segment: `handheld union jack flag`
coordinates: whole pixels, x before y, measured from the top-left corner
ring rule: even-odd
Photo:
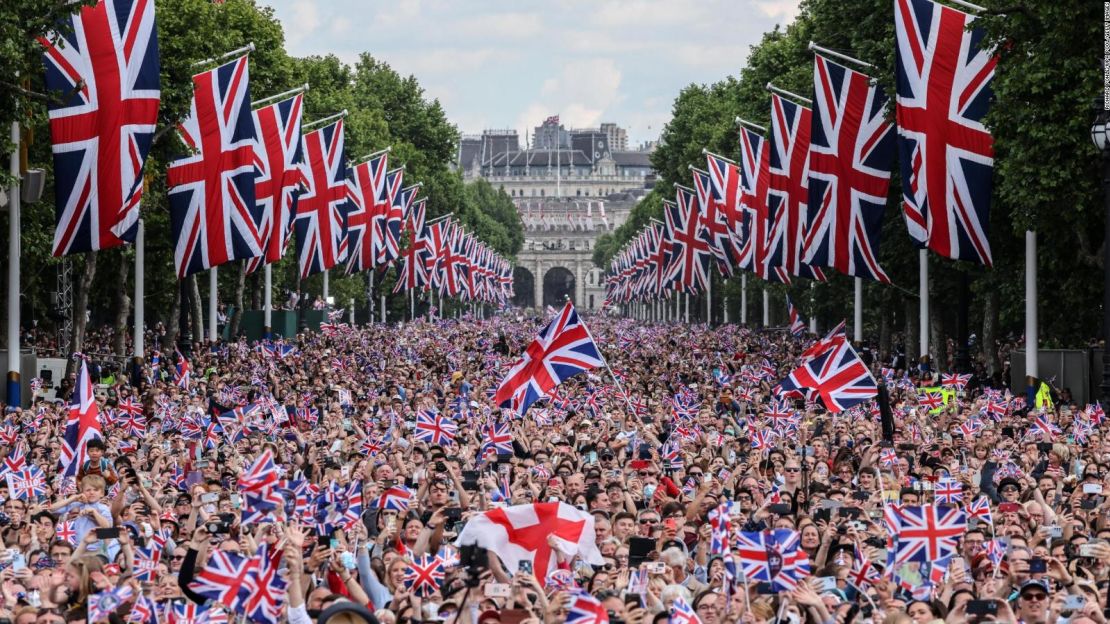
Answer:
[[[254,161],[259,173],[255,179],[255,192],[260,218],[258,227],[263,249],[263,254],[249,260],[247,264],[248,272],[254,272],[259,266],[276,262],[282,258],[290,240],[298,195],[305,181],[301,128],[303,108],[303,93],[254,111],[253,118],[257,140],[254,151]]]
[[[396,510],[400,512],[404,512],[408,510],[411,500],[413,496],[413,492],[406,487],[398,485],[386,489],[376,500],[372,501],[372,507],[384,510]]]
[[[772,98],[772,122],[769,159],[767,260],[768,267],[783,267],[789,274],[825,281],[824,275],[819,267],[811,267],[803,262],[802,251],[807,224],[808,179],[807,175],[812,113],[810,109],[773,93]]]
[[[295,221],[297,251],[302,279],[330,269],[346,258],[346,215],[350,209],[344,142],[344,119],[335,122],[305,135],[303,139],[307,169],[306,190],[298,199]]]
[[[494,397],[494,402],[504,407],[515,401],[519,406],[519,413],[523,414],[531,404],[543,397],[552,389],[576,374],[605,365],[600,352],[584,322],[580,320],[572,303],[568,301],[560,313],[539,334],[505,376]]]
[[[680,596],[677,596],[674,600],[670,609],[668,624],[701,624],[701,621],[689,604]]]
[[[937,481],[934,491],[935,501],[937,505],[953,505],[963,500],[963,492],[961,483],[957,479],[949,478],[942,478]]]
[[[75,389],[72,397],[63,438],[62,453],[60,462],[64,477],[74,477],[87,458],[86,450],[89,440],[102,438],[101,427],[97,418],[98,409],[86,362],[82,359]]]
[[[244,56],[193,77],[194,93],[190,114],[179,126],[180,136],[192,153],[171,163],[167,171],[167,179],[175,262],[179,278],[236,260],[262,255],[261,241],[257,224],[260,219],[255,201],[254,128],[251,115],[248,69],[248,57]]]
[[[272,451],[267,447],[238,478],[238,488],[244,492],[259,492],[276,484],[279,478],[278,469],[275,463]]]
[[[733,550],[739,558],[745,577],[751,581],[769,582],[776,591],[788,591],[793,589],[810,574],[810,565],[808,555],[800,547],[800,533],[787,529],[777,529],[772,531],[756,532],[739,532],[736,538]]]
[[[819,397],[827,410],[835,414],[877,396],[877,385],[869,370],[849,343],[845,341],[832,347],[822,355],[808,362],[796,369],[776,386],[775,392],[781,395],[791,393],[806,396],[813,394]]]
[[[989,497],[981,496],[967,505],[967,510],[968,518],[980,519],[993,526],[993,519]]]
[[[488,426],[483,429],[484,435],[479,457],[484,458],[490,455],[505,454],[512,454],[513,450],[512,441],[513,441],[508,422],[491,422]]]
[[[143,190],[143,172],[157,122],[160,99],[159,54],[154,0],[101,0],[70,16],[56,46],[43,37],[46,89],[67,95],[63,103],[52,99],[48,103],[54,159],[56,222],[52,254],[56,256],[115,247],[135,240]]]
[[[191,366],[189,360],[182,355],[179,350],[177,353],[177,362],[174,373],[174,379],[175,385],[189,391],[191,379]]]
[[[252,574],[257,562],[250,558],[226,551],[216,550],[211,553],[208,564],[199,572],[190,584],[190,589],[209,599],[222,604],[232,610],[237,610],[247,597],[248,591],[245,585],[247,578]]]
[[[944,257],[992,264],[988,234],[993,165],[993,139],[983,123],[992,95],[991,86],[998,58],[982,47],[985,36],[983,29],[969,27],[974,17],[931,0],[895,0],[897,106],[896,114],[902,178],[904,215],[911,237]]]
[[[429,597],[437,592],[444,579],[444,566],[442,561],[434,555],[424,555],[407,560],[404,572],[403,583],[406,589],[410,590],[413,595],[420,597]]]
[[[450,419],[440,414],[424,411],[420,411],[417,415],[414,433],[416,439],[435,445],[442,445],[452,443],[457,432],[457,425]]]
[[[253,559],[252,571],[245,584],[248,596],[241,609],[253,623],[260,624],[276,624],[282,620],[283,608],[286,597],[287,582],[277,573],[282,556],[282,550],[271,551],[271,546],[264,542]]]
[[[88,622],[100,622],[107,621],[116,610],[133,597],[134,591],[130,585],[124,585],[119,587],[115,587],[102,592],[90,595],[88,601]]]
[[[798,310],[793,303],[789,296],[787,296],[787,303],[789,318],[789,332],[795,337],[801,337],[806,332],[806,325]]]
[[[157,568],[162,552],[161,548],[149,547],[135,547],[134,552],[133,571],[135,579],[144,582],[150,582],[156,580]]]
[[[844,274],[889,283],[889,278],[878,262],[878,250],[894,152],[894,135],[891,125],[885,119],[887,98],[879,86],[871,83],[869,77],[819,55],[815,57],[815,94],[812,133],[809,157],[808,230],[805,237],[803,257],[807,263],[833,267]]]
[[[20,471],[8,471],[5,476],[11,498],[27,501],[37,501],[46,494],[46,479],[44,473],[36,466],[30,465]]]
[[[956,551],[957,543],[966,530],[966,516],[963,510],[956,507],[928,505],[930,506],[907,506],[895,508],[889,518],[893,520],[894,545],[893,554],[894,565],[900,565],[911,562],[922,562],[935,561]]]
[[[972,376],[971,374],[962,374],[955,373],[951,374],[941,374],[941,385],[945,387],[953,387],[958,390],[962,390],[970,383]]]
[[[603,604],[593,596],[585,591],[580,590],[573,592],[566,616],[565,624],[608,624],[609,620],[607,611]]]
[[[61,520],[56,524],[55,531],[56,538],[75,546],[77,542],[77,535],[75,527],[75,522],[70,520]]]

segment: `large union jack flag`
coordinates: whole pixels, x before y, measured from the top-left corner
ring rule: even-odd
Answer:
[[[388,201],[385,184],[385,176],[388,163],[388,153],[380,153],[354,166],[349,174],[349,186],[351,195],[350,210],[347,220],[347,241],[349,254],[346,269],[347,274],[369,270],[375,267],[375,254],[372,242],[375,238],[375,233],[383,228],[382,222]]]
[[[522,356],[510,369],[494,395],[494,402],[501,406],[516,405],[519,413],[523,414],[531,404],[543,397],[569,377],[605,365],[600,352],[585,324],[579,318],[571,302],[567,301],[562,311],[539,334]]]
[[[876,396],[877,384],[867,367],[848,341],[840,341],[825,352],[797,368],[774,389],[776,393],[782,395],[800,395],[808,397],[815,395],[820,398],[826,409],[833,413],[845,410]]]
[[[935,506],[920,506],[893,507],[893,512],[888,514],[888,520],[893,526],[894,539],[893,562],[895,566],[913,562],[924,563],[934,561],[955,553],[959,541],[966,529],[966,513],[957,507],[943,505]]]
[[[257,141],[255,148],[255,162],[258,172],[255,182],[256,201],[260,212],[259,232],[265,253],[248,261],[248,271],[253,271],[264,264],[274,263],[281,259],[290,239],[298,194],[305,183],[301,129],[303,106],[303,94],[298,94],[290,98],[254,111],[253,116]]]
[[[428,263],[433,257],[433,242],[430,236],[429,228],[425,228],[426,206],[426,197],[413,203],[408,216],[407,227],[411,237],[409,244],[403,255],[404,261],[400,269],[394,292],[403,290],[426,289],[429,285]]]
[[[812,112],[806,107],[773,93],[771,114],[772,122],[769,155],[767,262],[769,267],[782,267],[791,275],[824,280],[822,269],[804,264],[801,256],[807,224],[808,178],[808,160]]]
[[[178,276],[182,277],[236,260],[260,256],[262,252],[254,185],[255,172],[254,157],[255,137],[249,94],[248,57],[244,56],[193,77],[194,93],[190,114],[179,126],[180,137],[192,153],[171,163],[167,172],[172,231],[175,244],[175,260]]]
[[[43,37],[46,88],[67,95],[63,103],[50,102],[49,113],[54,159],[56,222],[53,250],[55,256],[114,247],[134,241],[143,187],[143,171],[157,121],[160,98],[159,58],[154,0],[102,0],[73,15],[58,46]]]
[[[755,253],[755,247],[752,232],[753,221],[750,214],[745,209],[744,203],[745,195],[742,172],[738,164],[710,153],[707,156],[707,169],[713,197],[722,207],[722,211],[726,221],[736,266],[743,269],[751,269]]]
[[[887,97],[877,85],[872,85],[868,76],[817,55],[815,61],[815,92],[811,141],[808,202],[809,228],[805,238],[803,257],[806,263],[837,268],[843,274],[889,283],[889,278],[878,262],[878,252],[894,148],[894,138],[891,125],[885,120]]]
[[[770,267],[768,261],[770,252],[769,241],[771,223],[767,200],[770,180],[768,142],[764,137],[752,129],[744,127],[740,133],[740,152],[741,156],[738,166],[740,178],[740,202],[744,220],[749,223],[748,234],[751,241],[751,269],[764,280],[786,283],[790,283],[789,275],[784,267]]]
[[[438,591],[445,577],[443,561],[434,555],[425,555],[409,559],[406,563],[403,579],[404,588],[411,590],[413,595],[421,597],[429,597]]]
[[[981,47],[985,34],[980,28],[967,29],[974,17],[930,0],[895,0],[897,108],[896,113],[902,178],[904,216],[912,238],[945,257],[993,264],[989,242],[989,215],[993,168],[993,140],[982,120],[988,109],[997,57]]]
[[[60,465],[65,477],[75,477],[79,469],[87,459],[86,451],[88,442],[93,439],[102,438],[101,427],[97,416],[98,409],[86,362],[82,360],[74,391],[71,400],[64,432]]]
[[[253,573],[258,564],[257,560],[226,551],[216,550],[211,553],[208,563],[196,576],[190,584],[190,589],[209,599],[222,604],[232,610],[238,610],[243,602],[248,598],[247,580]]]
[[[395,262],[401,253],[402,227],[421,185],[417,184],[400,189],[392,198],[385,220],[385,235],[382,261],[378,266],[387,266]],[[398,173],[398,181],[402,178]]]
[[[698,208],[695,194],[692,190],[676,186],[676,203],[664,202],[666,230],[671,245],[670,264],[667,270],[667,280],[675,289],[693,294],[702,291],[707,287],[709,279],[709,264],[712,257],[709,243],[700,224],[701,219]]]
[[[331,269],[346,257],[347,246],[345,229],[347,213],[350,209],[344,143],[344,120],[339,120],[304,136],[305,161],[307,165],[306,192],[298,198],[295,221],[299,266],[302,278]]]
[[[731,223],[737,222],[736,192],[735,188],[729,189],[727,185],[735,186],[736,176],[732,176],[722,182],[726,185],[724,191],[732,196],[719,193],[715,189],[710,172],[693,168],[692,173],[700,212],[702,216],[703,235],[710,242],[710,250],[722,275],[730,277],[733,273],[733,267],[737,265],[740,251],[732,234]],[[730,207],[728,200],[733,202]]]
[[[384,203],[380,205],[376,214],[375,228],[372,233],[372,242],[375,258],[375,266],[384,267],[395,257],[398,250],[398,242],[393,238],[392,221],[401,214],[404,200],[404,168],[400,167],[389,171],[385,174]]]

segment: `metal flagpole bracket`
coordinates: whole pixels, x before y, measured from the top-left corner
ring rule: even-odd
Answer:
[[[415,183],[402,189],[402,191],[408,191],[414,189],[422,188],[423,186],[423,182],[417,182]]]
[[[253,102],[252,107],[266,104],[273,101],[279,100],[283,98],[306,92],[309,90],[309,83],[304,83],[303,85]]]
[[[767,127],[748,121],[740,117],[736,117],[735,121],[741,125],[760,132],[765,133],[767,132]]]
[[[680,189],[685,191],[696,195],[696,191],[695,190],[691,188],[681,184],[675,183],[674,186],[676,189]]]
[[[406,167],[404,164],[403,164],[398,167],[395,168],[388,171],[387,170],[387,175],[392,174],[399,172],[404,171]]]
[[[779,88],[768,82],[765,87],[769,91],[807,105],[812,105],[812,100],[789,91]]]
[[[334,120],[344,118],[348,115],[348,109],[344,109],[338,113],[310,122],[302,124],[302,130],[324,124]]]
[[[866,68],[874,68],[874,65],[847,55],[835,51],[818,45],[811,40],[808,45],[808,49],[815,52],[859,65]]]
[[[696,172],[705,175],[710,175],[707,171],[698,168],[692,164],[688,164],[688,170]],[[706,153],[703,149],[703,153]]]
[[[429,225],[436,222],[446,219],[448,219],[452,217],[454,213],[450,212],[425,222],[425,225]]]
[[[237,56],[255,51],[255,44],[252,42],[244,46],[210,59],[206,59],[192,63],[189,67],[195,67],[215,62],[218,62],[231,57]]]
[[[707,149],[703,148],[702,150],[702,154],[705,155],[720,159],[732,164],[738,164],[733,160],[728,158],[711,152]],[[691,164],[691,170],[693,167]]]
[[[984,12],[988,9],[985,7],[968,2],[965,0],[949,0],[954,4],[958,5],[973,11],[980,12]]]
[[[359,158],[356,162],[364,162],[380,155],[392,152],[392,145],[386,148]]]

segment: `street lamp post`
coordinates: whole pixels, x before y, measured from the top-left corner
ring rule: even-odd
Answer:
[[[1103,401],[1110,400],[1110,133],[1110,114],[1103,102],[1096,101],[1097,115],[1091,129],[1091,136],[1102,157],[1101,170],[1104,211],[1104,219],[1103,270],[1104,280],[1102,332],[1103,336],[1103,352],[1102,356],[1103,366],[1100,388]]]

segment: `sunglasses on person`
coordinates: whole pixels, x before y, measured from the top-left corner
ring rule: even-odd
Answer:
[[[654,524],[658,524],[661,520],[654,518],[641,518],[638,522],[643,525]]]

